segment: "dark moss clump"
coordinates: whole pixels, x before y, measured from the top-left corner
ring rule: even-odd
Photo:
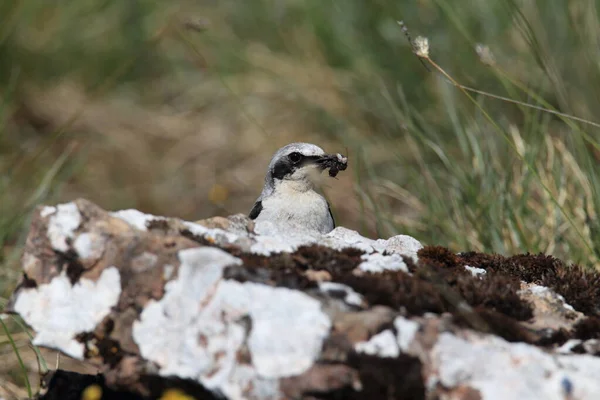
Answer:
[[[328,271],[331,275],[339,274],[343,275],[348,274],[361,262],[362,251],[354,249],[345,249],[340,252],[324,246],[313,245],[309,246],[302,246],[292,253],[283,253],[265,256],[241,252],[236,246],[227,246],[222,249],[243,260],[243,266],[233,266],[226,268],[224,275],[227,279],[233,279],[242,282],[249,281],[297,289],[306,289],[316,287],[316,283],[306,277],[305,272],[310,269]]]
[[[577,310],[589,316],[600,317],[600,274],[586,270],[578,265],[573,265],[569,267],[563,265],[557,270],[555,278],[551,280],[545,279],[542,284],[551,288],[563,296],[567,302]]]
[[[533,310],[531,305],[527,302],[521,299],[518,293],[520,286],[519,281],[514,278],[496,274],[489,274],[483,279],[474,278],[465,274],[458,278],[455,285],[460,295],[467,303],[473,307],[484,307],[488,310],[497,312],[521,321],[527,320],[533,317]]]
[[[407,266],[408,271],[411,273],[415,273],[417,270],[417,265],[413,260],[411,257],[404,256],[402,257],[404,262]]]
[[[396,399],[412,399],[416,400],[425,398],[425,391],[422,373],[422,364],[418,358],[402,354],[395,358],[383,358],[361,354],[351,353],[348,359],[348,365],[354,368],[358,371],[362,385],[362,389],[357,397],[341,397],[350,399],[354,398],[359,399],[391,398]]]
[[[459,262],[459,258],[452,252],[448,249],[440,246],[426,246],[418,251],[417,255],[421,261],[426,263],[430,265],[434,265],[438,267],[445,268],[452,268],[463,267]]]
[[[573,338],[584,340],[595,339],[600,339],[600,318],[594,317],[590,317],[584,319],[577,323],[573,329]]]
[[[533,283],[549,287],[563,296],[570,305],[589,316],[600,316],[600,273],[593,271],[587,270],[577,265],[567,265],[563,262],[551,256],[542,254],[534,255],[528,254],[505,257],[498,255],[490,255],[472,252],[461,254],[459,258],[462,263],[520,279],[526,282]]]
[[[242,282],[248,281],[301,290],[317,286],[304,275],[302,268],[298,267],[290,254],[283,253],[274,255],[268,257],[254,254],[244,253],[238,253],[235,249],[230,249],[232,254],[242,259],[244,265],[227,267],[224,272],[224,277]]]
[[[149,230],[157,230],[165,232],[169,231],[170,228],[169,223],[167,219],[153,219],[151,220],[146,222],[146,228]]]
[[[346,400],[397,399],[415,400],[425,399],[425,389],[421,370],[422,365],[418,358],[413,357],[403,354],[396,358],[386,358],[354,353],[350,353],[347,364],[358,371],[362,389],[357,391],[350,387],[345,388],[328,393],[305,393],[315,399],[328,400]]]
[[[540,284],[546,278],[554,278],[557,267],[563,263],[559,260],[551,256],[542,254],[534,255],[528,254],[505,257],[495,254],[486,254],[471,252],[460,254],[459,260],[464,264],[514,277],[526,282]]]
[[[427,312],[439,313],[446,312],[455,312],[460,306],[459,302],[464,301],[473,307],[481,306],[506,315],[517,320],[525,320],[532,317],[532,309],[530,304],[520,299],[517,293],[519,287],[518,282],[514,279],[498,275],[494,275],[481,279],[473,277],[468,273],[444,273],[447,271],[434,267],[426,267],[430,270],[426,277],[421,274],[411,276],[401,271],[386,271],[375,274],[368,273],[363,276],[346,275],[334,276],[334,280],[347,285],[363,295],[370,305],[384,305],[396,309],[404,307],[410,315],[421,315]],[[431,275],[435,275],[435,279],[430,279]]]
[[[518,323],[533,317],[532,305],[519,297],[520,282],[518,278],[490,270],[484,277],[476,277],[464,269],[461,260],[448,250],[440,247],[426,247],[419,252],[420,257],[417,264],[409,263],[412,275],[399,271],[384,271],[380,273],[368,273],[358,276],[344,271],[332,274],[333,280],[351,287],[365,298],[370,305],[383,305],[396,309],[405,309],[408,315],[421,315],[428,312],[437,313],[449,312],[454,315],[458,323],[480,331],[495,333],[510,341],[523,341],[536,344],[540,337]],[[471,311],[464,307],[465,303],[471,307]]]
[[[440,291],[444,294],[446,299],[454,303],[458,301],[464,301],[474,308],[482,306],[488,309],[502,313],[518,320],[527,320],[533,316],[531,305],[527,302],[522,300],[518,294],[520,287],[520,281],[516,278],[505,275],[489,272],[483,277],[474,277],[470,272],[465,270],[463,265],[442,250],[438,248],[435,253],[441,256],[436,259],[426,257],[419,260],[415,274],[416,277],[426,280],[435,284]],[[449,261],[449,265],[438,265],[445,259]],[[449,253],[448,249],[443,250]]]
[[[292,268],[282,268],[278,264],[276,260],[272,260],[273,268],[255,266],[250,268],[246,265],[240,266],[230,266],[225,269],[224,274],[224,279],[230,279],[242,282],[254,282],[293,289],[304,290],[316,287],[316,283],[312,281],[300,272]]]
[[[448,310],[440,292],[429,282],[415,278],[401,271],[386,271],[379,273],[368,273],[362,276],[356,276],[351,274],[334,276],[334,281],[350,286],[364,297],[370,305],[382,305],[397,309],[404,307],[410,315],[421,315],[427,312],[441,313]]]
[[[224,247],[223,250],[227,251],[231,254],[242,259],[246,267],[267,267],[271,269],[287,269],[299,273],[303,273],[309,269],[329,272],[331,274],[345,274],[349,273],[360,264],[363,252],[356,249],[349,248],[338,251],[325,246],[317,245],[312,245],[308,246],[302,246],[292,253],[282,253],[265,256],[241,252],[236,246]]]
[[[350,273],[362,262],[361,257],[365,252],[352,248],[346,248],[338,251],[326,246],[315,245],[305,246],[300,247],[292,254],[292,258],[299,267],[305,269],[324,270],[332,274],[345,274]]]

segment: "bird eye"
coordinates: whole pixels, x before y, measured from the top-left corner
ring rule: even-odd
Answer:
[[[296,152],[293,152],[288,156],[291,162],[292,161],[293,163],[297,163],[301,161],[303,157],[300,153]]]

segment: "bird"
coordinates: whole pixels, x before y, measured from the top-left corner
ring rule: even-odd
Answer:
[[[329,167],[329,175],[335,177],[340,170],[345,170],[347,166],[347,157],[337,154],[326,154],[322,148],[314,144],[297,142],[286,145],[275,152],[268,166],[263,189],[250,212],[248,217],[258,223],[264,221],[270,222],[278,229],[285,231],[291,229],[296,230],[315,231],[322,234],[326,234],[335,228],[335,221],[328,201],[320,194],[315,191],[315,184],[319,174]]]

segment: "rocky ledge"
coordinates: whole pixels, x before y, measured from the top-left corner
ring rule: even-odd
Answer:
[[[340,226],[327,235],[276,231],[267,225],[257,226],[243,215],[190,222],[144,214],[135,210],[108,212],[83,199],[53,207],[41,207],[35,212],[22,260],[23,276],[6,310],[20,315],[35,331],[34,344],[59,350],[72,357],[97,365],[100,374],[92,377],[59,370],[46,377],[45,399],[78,399],[92,389],[106,398],[133,398],[238,399],[596,399],[600,389],[600,275],[545,255],[498,256],[475,253],[455,254],[442,247],[424,246],[414,239],[403,235],[373,241]]]

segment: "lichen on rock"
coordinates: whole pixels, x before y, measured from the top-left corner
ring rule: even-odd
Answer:
[[[311,232],[279,232],[240,215],[190,222],[128,210],[108,212],[83,199],[70,203],[39,208],[33,218],[22,258],[23,276],[6,309],[20,315],[35,331],[34,344],[54,348],[99,367],[106,392],[157,398],[171,390],[199,398],[259,399],[304,398],[316,399],[429,398],[480,399],[521,398],[593,399],[600,390],[600,345],[600,275],[544,255],[501,256],[467,252],[456,254],[440,246],[422,246],[416,239],[402,235],[374,240],[340,226],[324,236]],[[76,399],[85,387],[82,382],[99,382],[85,375],[69,374],[70,391]],[[58,370],[53,388],[64,385],[64,373]]]
[[[83,360],[84,346],[76,340],[77,334],[93,330],[110,312],[112,307],[117,304],[121,292],[119,271],[115,266],[104,269],[98,280],[94,281],[84,278],[73,284],[64,272],[47,283],[43,283],[34,288],[22,288],[14,304],[14,311],[20,315],[37,333],[32,344],[59,349],[69,356]]]

